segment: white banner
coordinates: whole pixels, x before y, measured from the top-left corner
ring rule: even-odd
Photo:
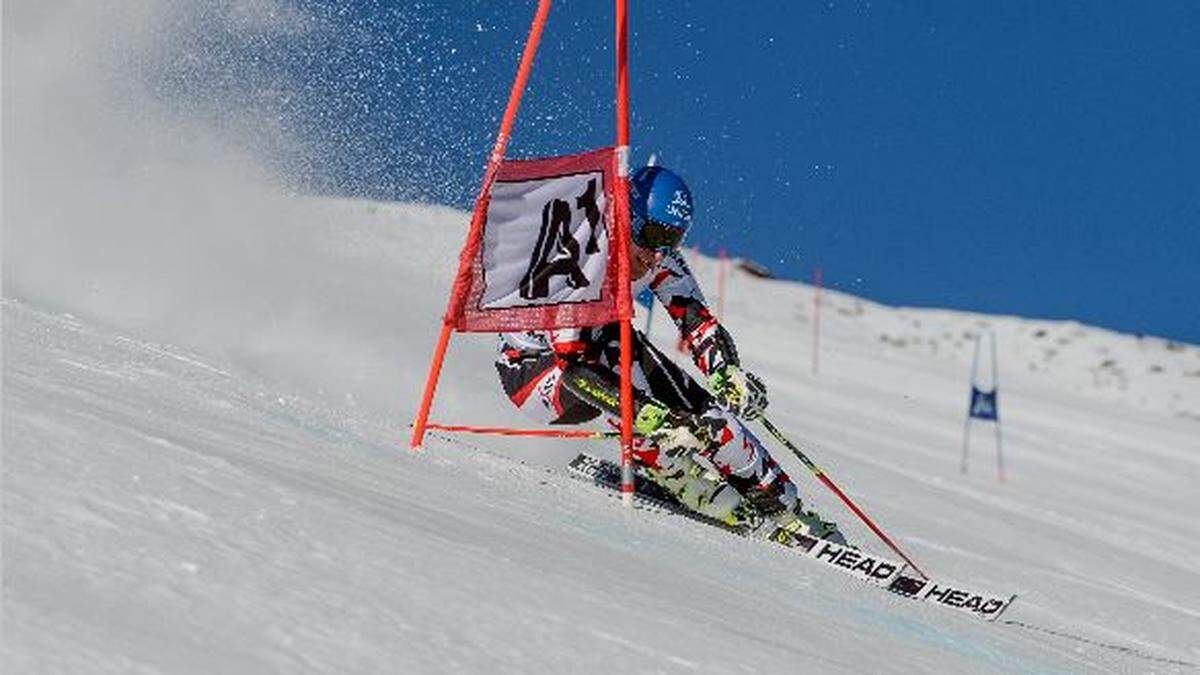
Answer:
[[[608,265],[609,244],[607,216],[609,212],[603,170],[560,176],[513,181],[498,181],[493,184],[482,240],[482,263],[483,291],[478,308],[488,310],[593,302],[600,299]]]

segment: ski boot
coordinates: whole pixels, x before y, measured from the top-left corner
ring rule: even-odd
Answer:
[[[668,491],[682,504],[693,511],[733,527],[743,527],[752,515],[745,507],[740,493],[722,478],[718,470],[705,460],[703,453],[712,442],[712,431],[696,416],[675,412],[654,404],[646,404],[640,410],[635,425],[641,433],[649,438],[657,449],[657,456],[646,472],[651,480]]]
[[[753,517],[754,512],[745,508],[740,494],[726,482],[685,453],[674,457],[664,458],[660,455],[659,466],[648,468],[646,473],[651,480],[669,492],[682,504],[691,510],[732,527],[745,527],[749,518]]]
[[[805,536],[828,541],[841,545],[849,545],[845,537],[834,522],[823,520],[816,512],[803,510],[801,503],[797,501],[795,508],[772,516],[776,529],[768,536],[771,540],[786,546],[798,546],[798,536]]]

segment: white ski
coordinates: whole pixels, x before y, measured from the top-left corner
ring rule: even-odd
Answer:
[[[850,547],[802,535],[792,535],[786,543],[774,538],[773,533],[764,532],[767,528],[752,529],[732,527],[691,511],[677,502],[670,493],[652,482],[639,472],[635,477],[635,504],[641,508],[683,516],[726,530],[743,537],[765,539],[781,544],[811,559],[907,598],[935,603],[941,606],[965,612],[993,622],[1015,601],[1016,594],[1002,595],[981,591],[941,580],[924,579],[907,573],[904,564]],[[582,453],[567,466],[570,474],[620,495],[620,468],[612,462]]]

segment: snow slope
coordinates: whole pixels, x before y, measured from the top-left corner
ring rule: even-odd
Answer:
[[[208,263],[222,281],[213,298],[192,293],[206,274],[162,274],[158,288],[112,283],[126,268],[89,268],[92,295],[67,292],[47,274],[7,275],[3,315],[4,668],[6,672],[762,672],[1153,672],[1192,671],[1200,661],[1200,528],[1194,517],[1200,507],[1200,349],[1071,324],[882,306],[843,294],[825,293],[820,376],[810,373],[811,288],[795,283],[731,276],[725,314],[745,359],[771,386],[773,419],[809,448],[825,469],[919,560],[939,575],[1021,595],[1001,626],[890,596],[767,545],[738,539],[683,519],[623,510],[615,500],[564,475],[560,466],[580,448],[614,456],[610,445],[434,436],[422,455],[406,451],[407,435],[467,216],[440,207],[279,198],[290,217],[287,239]],[[434,417],[450,422],[519,424],[493,381],[490,337],[455,337]],[[977,428],[968,476],[958,471],[971,335],[986,327],[998,333],[1008,483],[996,483],[991,429]],[[812,499],[869,549],[883,551],[789,456],[778,454]],[[138,312],[149,290],[183,305]],[[716,261],[692,256],[696,272],[712,290]]]

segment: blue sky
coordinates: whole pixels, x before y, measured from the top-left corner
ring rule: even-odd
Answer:
[[[698,214],[690,243],[755,258],[786,278],[807,278],[821,265],[828,285],[883,302],[1068,319],[1200,344],[1200,2],[759,2],[731,11],[729,3],[631,1],[632,129],[635,162],[653,153],[690,180]],[[238,80],[249,90],[281,69],[304,84],[301,94],[273,104],[281,122],[312,141],[285,161],[304,187],[315,191],[440,202],[469,208],[508,92],[536,2],[438,2],[306,2],[297,4],[332,28],[322,38],[242,45]],[[561,0],[553,8],[509,151],[514,157],[568,153],[612,143],[612,7],[603,0]],[[175,72],[174,85],[185,89],[198,83]]]

